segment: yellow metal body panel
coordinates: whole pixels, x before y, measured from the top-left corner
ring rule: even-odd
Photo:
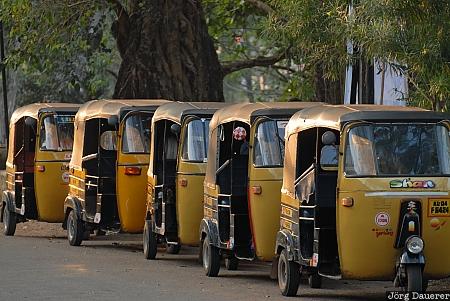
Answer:
[[[177,177],[176,198],[176,206],[178,229],[178,236],[181,243],[189,245],[198,245],[199,241],[198,234],[200,223],[203,217],[203,182],[205,177],[204,173],[206,168],[205,163],[193,163],[180,161],[179,164]],[[181,185],[181,181],[188,184],[185,186]]]
[[[40,221],[51,222],[62,222],[64,218],[64,202],[69,190],[69,161],[71,157],[71,152],[63,152],[43,151],[37,150],[36,152],[34,172],[35,194],[36,202],[38,213],[38,218]],[[45,169],[44,171],[39,171],[38,168]]]
[[[85,197],[85,181],[86,175],[85,170],[70,169],[69,188],[69,195],[77,198],[84,201]]]
[[[400,188],[390,188],[390,181],[395,178],[365,178],[353,179],[341,177],[338,196],[338,200],[347,197],[352,197],[354,201],[353,207],[345,207],[337,202],[337,227],[339,254],[342,274],[343,278],[352,279],[382,279],[391,280],[394,276],[395,263],[400,254],[401,250],[395,249],[394,246],[397,235],[400,216],[400,206],[402,201],[411,200],[420,201],[422,205],[422,237],[425,243],[424,253],[426,261],[424,275],[430,278],[442,278],[450,275],[450,261],[446,259],[450,250],[450,217],[438,217],[428,216],[429,199],[435,199],[450,200],[448,193],[450,189],[450,180],[446,178],[410,178],[411,181],[420,180],[432,180],[436,185],[434,189]],[[376,216],[380,213],[387,213],[389,217],[387,225],[376,224]],[[435,196],[441,193],[447,196]]]
[[[251,167],[249,175],[249,210],[252,233],[257,258],[264,261],[271,261],[275,255],[275,247],[276,235],[279,229],[280,213],[280,193],[282,181],[282,168],[257,168]],[[261,187],[261,194],[256,194],[252,191],[252,187]]]
[[[41,172],[37,170],[37,166],[35,166],[35,194],[39,220],[49,222],[62,222],[64,219],[64,201],[68,194],[69,188],[68,162],[47,162],[43,163],[36,163],[45,167],[45,171]]]
[[[118,164],[116,178],[116,183],[117,203],[120,222],[122,231],[132,233],[138,233],[143,231],[146,209],[146,199],[147,173],[149,158],[149,154],[123,154],[122,152],[118,152]],[[125,168],[131,166],[141,168],[141,175],[125,175]]]

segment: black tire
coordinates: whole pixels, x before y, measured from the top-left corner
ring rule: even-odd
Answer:
[[[97,229],[94,231],[94,235],[97,237],[105,236],[106,235],[106,231],[99,229]]]
[[[220,261],[221,257],[218,248],[210,244],[210,241],[208,236],[207,235],[203,242],[202,252],[202,256],[203,260],[202,259],[204,270],[205,268],[205,274],[209,277],[215,277],[218,275],[220,268]]]
[[[225,266],[227,270],[233,271],[238,269],[239,261],[235,256],[231,256],[233,257],[225,258]]]
[[[69,213],[67,220],[67,235],[69,243],[72,246],[80,246],[82,242],[85,235],[84,227],[83,226],[82,221],[79,220],[75,210],[71,210]]]
[[[410,292],[422,292],[423,290],[423,282],[422,267],[418,265],[407,265],[406,267],[407,281],[407,291]]]
[[[298,289],[300,281],[300,275],[299,264],[288,260],[287,252],[284,248],[280,255],[278,263],[278,282],[282,295],[287,296],[296,296]]]
[[[204,238],[202,238],[200,242],[199,247],[198,259],[197,259],[199,264],[202,265],[203,263],[203,248]]]
[[[322,277],[317,273],[313,273],[315,274],[310,274],[308,278],[308,281],[310,288],[318,289],[321,288],[322,284]]]
[[[179,253],[181,248],[181,244],[167,244],[166,249],[166,253],[171,254],[177,254]]]
[[[4,231],[4,235],[8,236],[12,236],[15,234],[17,221],[16,214],[17,213],[9,211],[8,207],[4,202],[3,207],[4,205],[3,212],[3,217]]]
[[[151,228],[151,222],[150,220],[146,220],[145,222],[143,234],[143,241],[144,257],[149,260],[154,259],[156,258],[157,250],[157,238],[156,233],[153,232]]]

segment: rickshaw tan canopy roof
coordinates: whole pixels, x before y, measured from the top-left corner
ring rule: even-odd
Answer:
[[[10,122],[10,127],[23,117],[31,117],[35,119],[38,119],[40,113],[45,112],[71,111],[76,112],[80,106],[80,104],[66,103],[34,103],[19,108],[14,111],[11,117]]]
[[[342,123],[353,121],[373,121],[378,120],[382,121],[421,120],[444,120],[449,119],[450,115],[443,113],[435,112],[419,108],[413,107],[387,106],[383,105],[324,105],[324,106],[308,108],[294,114],[286,128],[286,137],[306,129],[314,127],[322,127],[340,130]]]
[[[113,116],[120,117],[121,112],[127,110],[131,111],[136,110],[143,110],[147,109],[156,110],[157,107],[170,101],[157,99],[158,100],[133,99],[129,100],[121,99],[115,100],[95,100],[85,103],[79,110],[75,118],[75,129],[74,142],[72,156],[69,166],[74,168],[81,169],[82,161],[85,126],[87,120],[102,118],[106,119]]]
[[[170,102],[159,107],[155,112],[153,119],[153,123],[160,120],[167,119],[179,124],[181,124],[183,117],[189,115],[211,115],[218,110],[228,105],[226,103],[212,102]]]
[[[80,108],[76,117],[76,122],[85,121],[91,119],[102,118],[106,118],[114,116],[119,116],[122,111],[127,109],[131,109],[134,107],[153,107],[155,108],[170,101],[158,99],[153,100],[145,99],[124,99],[108,100],[104,100],[94,100],[86,103]]]
[[[258,102],[256,103],[241,103],[228,106],[216,112],[211,122],[210,127],[215,129],[218,125],[233,121],[240,121],[251,125],[252,118],[259,116],[269,115],[291,115],[293,110],[299,110],[323,104],[319,102]]]

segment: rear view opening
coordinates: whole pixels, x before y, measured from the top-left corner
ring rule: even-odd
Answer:
[[[116,172],[117,150],[116,146],[117,140],[116,127],[108,125],[107,119],[94,119],[86,121],[83,154],[83,168],[86,169],[85,189],[86,213],[89,219],[94,219],[96,213],[101,213],[102,217],[101,222],[103,226],[111,226],[118,222],[118,217],[115,190],[116,192],[115,181]],[[97,204],[99,197],[100,209]]]
[[[219,219],[219,232],[221,241],[226,242],[232,239],[234,240],[234,250],[237,257],[248,258],[253,258],[252,239],[249,219],[248,204],[248,174],[249,144],[248,144],[250,128],[247,124],[239,122],[233,122],[222,125],[220,130],[219,159],[219,168],[217,172],[217,182],[220,188],[220,192],[218,201]]]
[[[178,143],[179,139],[178,134],[172,132],[171,127],[175,123],[167,120],[163,120],[155,124],[155,149],[153,166],[157,181],[155,188],[155,199],[157,208],[156,213],[155,220],[157,227],[162,227],[164,221],[165,230],[164,233],[168,241],[177,241],[176,198],[176,171],[177,163]]]
[[[14,155],[14,163],[16,167],[16,180],[15,193],[16,207],[20,209],[22,202],[22,196],[24,197],[26,210],[25,215],[26,218],[37,219],[37,209],[34,190],[34,168],[36,139],[36,132],[37,122],[34,118],[26,117],[18,121],[15,128]]]

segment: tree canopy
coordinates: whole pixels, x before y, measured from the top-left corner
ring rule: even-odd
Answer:
[[[353,0],[331,0],[327,1],[305,0],[205,0],[188,2],[196,4],[187,11],[202,14],[199,18],[188,22],[206,23],[209,36],[214,46],[220,65],[212,74],[221,73],[213,81],[224,81],[225,98],[244,97],[253,100],[263,100],[295,97],[306,100],[329,100],[334,98],[341,102],[345,68],[348,64],[358,61],[389,63],[408,78],[410,85],[409,101],[413,104],[437,110],[447,110],[450,88],[450,2],[446,0]],[[2,9],[0,15],[8,30],[8,66],[18,69],[27,87],[24,91],[43,91],[42,95],[52,98],[76,99],[80,101],[112,95],[111,87],[116,81],[124,86],[124,63],[135,63],[135,68],[127,69],[128,74],[134,70],[147,70],[149,66],[140,66],[144,60],[124,59],[118,35],[131,33],[129,26],[155,27],[166,31],[165,23],[174,21],[166,14],[156,11],[158,0],[92,0],[84,1],[56,0],[50,1],[0,0]],[[182,70],[198,70],[185,63]],[[347,47],[350,41],[356,51],[348,52]],[[186,5],[181,1],[175,1],[170,5]],[[185,34],[183,45],[190,45]],[[148,47],[154,47],[159,43],[151,42]],[[183,23],[184,17],[175,20]],[[134,85],[139,89],[141,81]]]

